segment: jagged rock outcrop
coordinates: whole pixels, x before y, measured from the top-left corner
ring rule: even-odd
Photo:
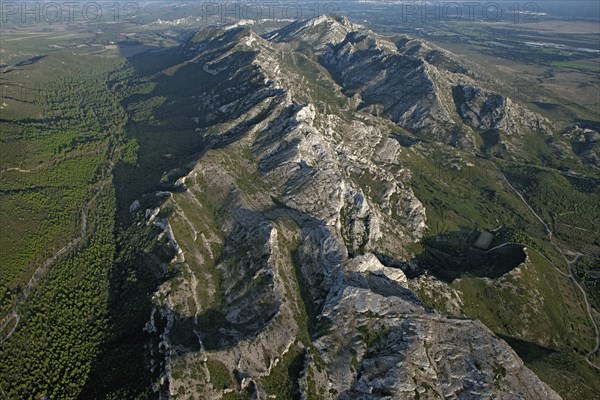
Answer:
[[[484,130],[491,129],[497,129],[509,134],[519,134],[525,130],[546,133],[550,131],[549,126],[549,122],[544,118],[512,102],[512,100],[499,94],[478,87],[463,85],[458,85],[453,88],[454,97],[458,112],[462,119],[467,123],[473,127]]]
[[[441,140],[456,146],[472,148],[476,141],[471,130],[499,129],[508,134],[524,134],[532,132],[549,133],[550,125],[546,119],[516,104],[502,95],[478,87],[478,75],[467,67],[461,64],[446,51],[418,40],[403,38],[394,44],[351,22],[347,18],[322,16],[307,22],[296,22],[283,29],[267,34],[266,38],[287,48],[297,48],[304,44],[309,44],[318,59],[328,70],[333,78],[349,96],[353,96],[358,106],[376,115],[385,115],[400,126],[419,133],[429,139]]]
[[[271,40],[289,45],[298,42],[309,43],[314,49],[317,56],[342,88],[361,99],[360,105],[375,113],[383,113],[401,126],[416,130],[427,128],[440,132],[452,124],[451,111],[438,95],[439,91],[435,77],[437,72],[430,68],[425,60],[410,54],[400,54],[393,43],[384,40],[352,23],[346,18],[332,18],[323,16],[306,23],[299,22],[267,36]]]
[[[586,164],[596,169],[600,167],[600,158],[599,154],[600,142],[600,133],[592,129],[588,128],[584,129],[577,126],[566,128],[566,131],[562,134],[570,141],[573,152]]]
[[[509,399],[530,398],[559,399],[558,395],[529,371],[508,345],[493,335],[481,322],[474,320],[446,318],[425,307],[405,285],[406,279],[401,272],[383,266],[370,254],[350,260],[338,274],[323,310],[322,316],[329,319],[336,329],[317,340],[315,344],[324,362],[326,373],[311,371],[317,386],[321,385],[329,389],[329,398],[350,399],[395,398],[401,399],[416,398],[505,398]]]

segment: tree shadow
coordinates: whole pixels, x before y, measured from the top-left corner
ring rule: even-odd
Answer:
[[[558,353],[558,351],[532,342],[505,335],[497,334],[500,338],[507,342],[510,346],[519,356],[525,363],[530,363],[544,360],[556,353]]]
[[[412,279],[427,274],[432,275],[439,280],[450,283],[457,279],[466,277],[493,278],[498,278],[511,271],[526,260],[526,254],[522,245],[510,244],[494,249],[491,245],[491,250],[477,248],[474,244],[480,233],[475,230],[464,229],[446,233],[427,238],[422,241],[423,249],[421,253],[417,255],[408,263],[400,263],[389,258],[378,255],[383,264],[402,268],[407,276]]]

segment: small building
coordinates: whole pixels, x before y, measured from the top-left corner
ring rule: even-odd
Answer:
[[[494,235],[490,232],[486,231],[482,231],[477,239],[474,243],[473,246],[475,247],[483,250],[487,250],[491,244],[492,240],[494,239]]]

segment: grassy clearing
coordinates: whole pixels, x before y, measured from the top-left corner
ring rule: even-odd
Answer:
[[[579,61],[556,61],[551,63],[552,66],[557,67],[566,68],[570,68],[580,70],[586,72],[600,73],[600,64],[591,62]]]

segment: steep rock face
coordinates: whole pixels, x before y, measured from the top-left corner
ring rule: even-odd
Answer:
[[[473,148],[476,141],[473,130],[498,129],[508,134],[546,133],[550,132],[550,123],[542,117],[514,103],[504,96],[481,88],[477,74],[461,64],[447,52],[424,42],[408,38],[401,39],[394,44],[342,17],[336,18],[322,16],[307,23],[297,22],[265,36],[268,40],[279,44],[284,48],[300,48],[307,44],[348,96],[353,96],[357,106],[375,115],[384,115],[400,126],[418,133],[428,139],[438,140],[460,147]]]
[[[600,142],[600,133],[592,129],[584,129],[577,126],[566,128],[566,131],[562,134],[570,141],[573,152],[586,164],[596,169],[600,167],[600,158],[599,154]]]
[[[330,398],[351,399],[384,398],[505,398],[509,399],[530,398],[559,399],[558,395],[529,371],[506,343],[495,337],[480,321],[446,318],[425,308],[412,292],[405,287],[406,279],[401,272],[383,266],[370,254],[350,260],[339,273],[326,302],[322,316],[329,319],[336,330],[318,339],[316,346],[326,366],[326,374],[311,371],[317,386],[322,385],[329,388]]]
[[[284,42],[289,42],[294,38],[302,38],[305,42],[309,43],[315,48],[319,50],[338,44],[343,41],[351,28],[359,26],[352,23],[344,16],[336,17],[325,15],[318,16],[320,17],[305,21],[296,21],[281,29],[271,33],[267,34],[266,38],[271,41]]]
[[[408,37],[403,37],[395,42],[398,51],[402,54],[407,56],[410,55],[424,59],[428,63],[440,69],[453,73],[462,74],[477,79],[477,74],[464,65],[464,60],[460,61],[449,52],[443,49],[434,46],[419,40]]]
[[[430,70],[423,59],[409,54],[400,54],[392,43],[379,38],[371,32],[366,31],[344,18],[338,19],[323,16],[306,24],[298,23],[299,27],[278,31],[267,36],[270,40],[282,43],[293,43],[297,41],[308,43],[313,47],[317,55],[343,89],[351,93],[357,93],[362,100],[361,107],[367,107],[372,113],[382,112],[403,127],[417,130],[425,128],[441,129],[453,123],[449,110],[437,95],[439,90]]]
[[[491,129],[498,129],[509,134],[519,134],[525,130],[529,130],[546,133],[550,130],[548,126],[549,122],[544,118],[526,109],[515,104],[508,98],[492,92],[477,87],[465,85],[458,85],[453,88],[454,97],[458,112],[463,121],[476,128],[484,130]]]
[[[195,131],[205,145],[201,154],[181,168],[165,174],[165,180],[177,183],[160,207],[171,215],[161,225],[178,253],[169,266],[179,272],[165,282],[154,296],[156,307],[167,322],[160,334],[166,367],[159,388],[164,397],[213,399],[240,393],[261,399],[299,396],[325,398],[475,398],[479,396],[550,399],[559,397],[529,371],[507,345],[476,321],[447,319],[424,306],[406,284],[406,277],[400,269],[382,265],[378,258],[407,262],[411,256],[410,245],[421,239],[426,228],[425,209],[410,187],[410,172],[403,163],[404,151],[394,134],[398,124],[416,129],[456,125],[447,69],[440,71],[427,61],[359,29],[344,19],[323,17],[295,24],[262,38],[245,27],[202,31],[181,48],[186,60],[164,71],[166,82],[197,76],[211,83],[190,88],[196,102]],[[408,100],[393,93],[408,80],[422,83],[427,93],[411,92]],[[297,35],[310,42],[324,64],[298,50]],[[391,119],[378,117],[371,106],[380,101],[377,92],[389,96],[380,102]],[[311,95],[324,87],[329,88],[327,101]],[[364,104],[357,110],[355,95],[343,91],[354,91]],[[131,209],[143,219],[143,209]]]
[[[316,122],[314,106],[310,104],[302,107],[291,106],[259,136],[252,149],[259,158],[259,166],[266,179],[279,190],[286,205],[303,212],[335,228],[348,242],[352,250],[376,249],[402,258],[401,243],[393,240],[396,236],[411,241],[420,236],[425,226],[425,217],[422,207],[404,181],[407,176],[391,174],[383,165],[370,160],[377,159],[376,153],[387,152],[389,147],[393,147],[378,128],[356,121],[349,123],[333,115],[322,122]],[[354,177],[358,174],[376,176],[386,190],[382,195],[388,198],[387,210],[382,210],[378,204],[383,199],[366,195],[364,191],[371,190],[356,183]],[[390,209],[394,209],[396,215],[409,224],[399,224],[391,216]],[[379,242],[384,233],[395,233],[384,242]],[[401,194],[400,198],[392,202],[388,199],[394,194]],[[390,165],[397,165],[398,161],[393,158]],[[362,146],[367,139],[372,146]],[[404,205],[406,199],[410,206]]]

